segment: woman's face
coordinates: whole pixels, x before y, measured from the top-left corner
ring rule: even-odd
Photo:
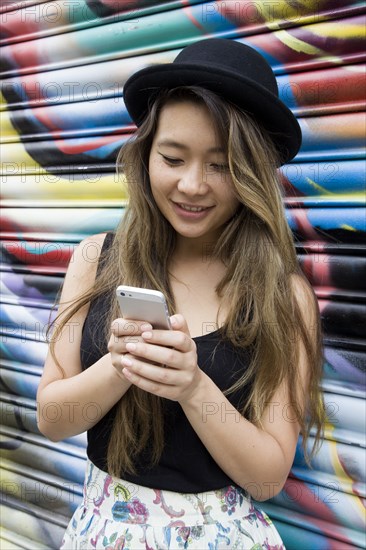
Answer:
[[[232,217],[240,204],[234,193],[232,180],[229,169],[224,144],[219,142],[215,130],[210,114],[205,106],[187,100],[171,102],[164,106],[160,112],[157,129],[152,145],[149,160],[149,171],[152,194],[161,212],[177,232],[178,238],[193,239],[206,243],[216,242],[224,224]]]

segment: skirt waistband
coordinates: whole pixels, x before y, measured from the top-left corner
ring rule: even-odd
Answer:
[[[147,524],[151,515],[155,525],[166,525],[167,521],[178,520],[184,516],[185,522],[196,524],[198,516],[201,524],[210,524],[227,519],[229,515],[231,519],[247,517],[256,512],[246,492],[237,486],[231,485],[225,488],[201,493],[178,493],[166,490],[152,489],[113,477],[97,468],[92,462],[88,459],[85,485],[84,486],[84,509],[92,509],[96,513],[115,521],[134,524]]]

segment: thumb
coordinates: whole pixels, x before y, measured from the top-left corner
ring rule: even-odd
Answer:
[[[171,326],[172,325],[172,330],[179,330],[183,332],[189,336],[190,338],[190,334],[188,326],[186,321],[182,314],[176,314],[170,317]]]

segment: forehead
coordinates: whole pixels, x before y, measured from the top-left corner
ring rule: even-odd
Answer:
[[[170,101],[163,106],[159,114],[158,122],[155,137],[155,141],[168,143],[171,142],[180,143],[191,148],[200,147],[208,150],[223,151],[224,147],[223,139],[220,138],[218,129],[214,122],[213,118],[206,105],[187,100]]]

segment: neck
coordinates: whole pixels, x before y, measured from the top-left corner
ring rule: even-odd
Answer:
[[[205,239],[177,239],[175,249],[173,255],[174,261],[179,262],[193,262],[201,260],[205,263],[209,262],[212,257],[212,251],[216,243]]]
[[[205,246],[193,247],[177,247],[170,258],[169,267],[169,272],[171,276],[177,280],[184,281],[188,284],[190,280],[195,280],[198,278],[204,278],[206,286],[212,284],[216,285],[222,278],[226,270],[226,266],[220,259],[213,257],[212,252],[213,244],[206,243]]]

